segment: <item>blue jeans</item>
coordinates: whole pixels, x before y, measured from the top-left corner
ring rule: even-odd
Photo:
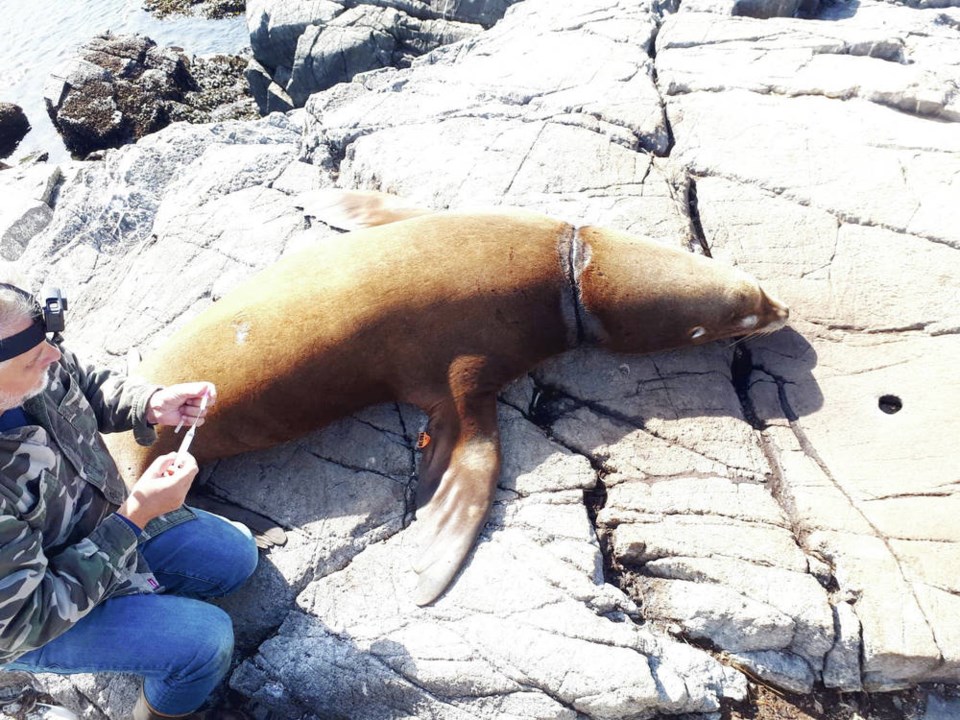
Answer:
[[[197,598],[216,598],[232,592],[250,576],[257,565],[257,550],[249,531],[218,516],[194,508],[197,519],[184,522],[143,543],[141,549],[165,594],[142,594],[116,597],[103,602],[66,632],[40,648],[25,654],[3,669],[62,674],[110,672],[125,672],[143,676],[146,700],[159,714],[182,715],[197,709],[227,673],[232,657],[234,639],[231,619],[223,610]]]

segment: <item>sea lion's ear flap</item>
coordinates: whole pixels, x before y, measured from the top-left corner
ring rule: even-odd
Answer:
[[[431,440],[421,464],[416,531],[420,544],[419,555],[412,564],[418,578],[414,601],[419,605],[425,605],[436,599],[449,585],[465,560],[486,520],[493,499],[500,470],[500,456],[496,417],[496,396],[469,401],[470,422],[459,421],[452,412],[441,412],[432,417],[429,429]],[[462,432],[461,427],[471,427],[470,431]]]
[[[299,194],[295,199],[305,216],[315,219],[334,228],[347,231],[388,224],[410,218],[434,213],[429,209],[412,206],[404,199],[394,195],[375,191],[349,190],[334,188],[328,188]]]

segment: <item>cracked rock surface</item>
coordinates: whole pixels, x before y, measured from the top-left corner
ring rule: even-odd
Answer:
[[[376,406],[290,445],[221,462],[204,470],[205,491],[270,517],[288,530],[289,542],[266,552],[250,585],[223,603],[235,620],[240,645],[229,686],[257,708],[288,718],[645,718],[682,714],[715,718],[724,699],[744,697],[747,674],[788,691],[886,689],[960,679],[960,555],[958,548],[960,293],[960,127],[957,122],[960,10],[871,2],[827,4],[808,17],[744,17],[734,4],[685,1],[671,14],[652,2],[523,0],[492,26],[416,59],[368,72],[309,96],[304,108],[250,122],[171,126],[92,163],[64,166],[43,228],[2,245],[44,281],[64,286],[71,300],[70,342],[87,356],[119,367],[131,345],[145,350],[253,272],[299,246],[335,235],[310,210],[314,190],[335,186],[387,190],[424,206],[518,205],[572,220],[615,227],[743,267],[792,307],[792,327],[769,336],[646,357],[614,356],[586,348],[554,358],[504,390],[499,403],[504,464],[494,510],[472,556],[448,592],[427,608],[410,601],[417,432],[425,419],[408,406]],[[44,678],[44,687],[89,718],[122,717],[137,687],[130,678]],[[291,19],[266,33],[278,43],[310,8],[320,17],[334,2],[278,4]],[[773,3],[760,16],[794,11],[796,4]]]

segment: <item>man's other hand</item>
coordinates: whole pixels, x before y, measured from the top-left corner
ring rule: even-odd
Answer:
[[[191,455],[187,454],[177,463],[177,453],[170,453],[159,457],[151,464],[132,488],[130,495],[116,511],[142,528],[153,518],[176,509],[182,505],[193,480],[198,472],[197,463]]]

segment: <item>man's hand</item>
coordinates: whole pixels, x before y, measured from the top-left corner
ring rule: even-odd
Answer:
[[[207,394],[207,410],[216,403],[216,386],[209,382],[193,382],[172,385],[156,391],[147,402],[146,420],[151,424],[176,426],[182,422],[189,427],[195,424],[199,426],[204,422],[200,411],[201,397]]]
[[[176,464],[177,453],[169,453],[156,459],[132,487],[130,495],[116,511],[142,529],[153,518],[176,509],[182,505],[193,480],[198,471],[196,460],[187,453],[180,463]]]

